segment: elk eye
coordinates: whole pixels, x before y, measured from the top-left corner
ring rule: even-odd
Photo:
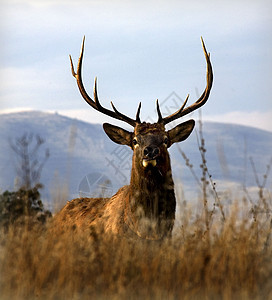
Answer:
[[[132,143],[134,146],[137,145],[137,140],[134,138],[132,142]]]
[[[164,139],[164,143],[167,144],[168,144],[168,138],[167,137]]]

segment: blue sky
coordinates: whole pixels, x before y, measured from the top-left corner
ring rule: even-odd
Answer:
[[[75,65],[77,62],[83,35],[86,35],[83,77],[86,87],[91,95],[95,76],[98,76],[98,91],[101,102],[109,109],[111,100],[118,109],[134,118],[139,100],[142,101],[142,120],[156,119],[155,106],[156,99],[165,104],[163,108],[164,112],[171,111],[175,105],[189,93],[191,104],[205,88],[205,78],[206,66],[200,40],[202,35],[210,54],[214,72],[214,84],[209,101],[202,110],[203,119],[255,126],[272,131],[272,6],[271,1],[262,0],[258,1],[249,0],[225,1],[206,0],[202,1],[102,1],[48,1],[44,0],[24,1],[2,0],[0,6],[1,29],[0,34],[1,51],[0,60],[0,112],[10,112],[30,109],[53,112],[97,123],[111,120],[90,108],[79,95],[75,80],[71,74],[68,55],[72,55]],[[192,117],[197,118],[197,112]]]

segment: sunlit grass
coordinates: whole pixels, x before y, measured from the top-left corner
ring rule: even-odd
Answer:
[[[272,277],[271,210],[263,212],[262,202],[256,204],[255,209],[261,212],[253,215],[245,201],[237,200],[226,212],[225,220],[222,220],[219,209],[214,212],[207,229],[205,211],[198,216],[184,207],[180,222],[181,226],[177,228],[171,240],[158,241],[134,240],[105,234],[102,229],[91,229],[89,233],[71,231],[56,235],[47,232],[42,225],[16,226],[11,227],[8,233],[1,235],[1,248],[0,257],[1,277],[0,281],[1,299],[130,299],[268,299],[272,297]],[[267,199],[266,203],[272,204]]]

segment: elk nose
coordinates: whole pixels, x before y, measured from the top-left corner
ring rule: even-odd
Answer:
[[[147,158],[152,159],[156,157],[159,153],[159,148],[157,147],[147,147],[145,148],[144,149],[144,156]]]

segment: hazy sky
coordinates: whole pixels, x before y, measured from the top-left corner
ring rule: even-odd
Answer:
[[[94,78],[98,76],[98,90],[101,102],[109,109],[111,100],[118,109],[134,118],[139,100],[142,101],[142,120],[156,119],[155,108],[155,100],[159,98],[163,112],[172,111],[189,92],[191,104],[205,88],[206,65],[200,41],[202,35],[210,54],[214,72],[214,84],[209,101],[201,111],[204,119],[250,125],[272,131],[272,4],[271,0],[203,1],[102,1],[63,1],[49,1],[43,0],[24,1],[2,0],[0,6],[1,31],[0,35],[1,51],[0,59],[1,93],[0,112],[6,112],[30,109],[55,112],[93,122],[111,121],[109,117],[105,117],[88,106],[79,94],[75,80],[71,74],[68,54],[72,55],[75,65],[77,62],[83,35],[86,36],[84,64],[84,81],[88,91],[92,94]]]

